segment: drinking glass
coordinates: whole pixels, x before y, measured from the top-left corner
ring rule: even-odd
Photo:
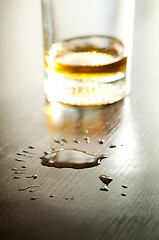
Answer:
[[[46,97],[49,102],[57,102],[68,105],[88,107],[89,106],[99,106],[113,103],[122,99],[129,93],[130,87],[130,74],[131,60],[132,38],[135,0],[42,0],[42,16],[43,28],[44,50],[45,71],[44,84]]]

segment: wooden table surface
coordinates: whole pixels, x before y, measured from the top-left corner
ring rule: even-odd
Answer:
[[[159,47],[159,0],[137,0],[135,17],[131,82],[131,95],[124,100],[112,105],[95,109],[85,109],[59,106],[55,104],[51,107],[46,105],[43,87],[43,62],[40,3],[38,0],[0,0],[0,124],[0,240],[16,239],[66,239],[70,240],[79,239],[91,239],[126,240],[133,239],[148,240],[159,239],[159,109],[158,105],[159,91],[159,65],[158,61]],[[104,159],[99,166],[80,170],[68,168],[61,169],[42,166],[40,158],[44,151],[50,151],[51,147],[60,148],[59,144],[53,141],[62,137],[68,141],[63,147],[77,148],[94,154],[107,153],[108,158]],[[99,177],[102,173],[113,178],[108,192],[100,191],[102,184]],[[32,154],[26,153],[26,156],[19,156],[15,153],[21,153],[26,149],[34,153]],[[28,187],[36,184],[39,187],[30,188],[24,191],[19,191],[20,188]],[[84,139],[86,135],[90,137],[90,143],[86,143]],[[98,144],[99,137],[105,140],[104,144]],[[27,176],[37,174],[37,178],[27,178]],[[75,143],[72,139],[78,139],[81,143]],[[35,149],[27,149],[30,144]],[[111,143],[117,146],[110,149]],[[22,158],[25,162],[15,161]],[[127,185],[128,189],[121,186]],[[124,192],[127,196],[121,196]],[[14,168],[21,169],[16,171]]]

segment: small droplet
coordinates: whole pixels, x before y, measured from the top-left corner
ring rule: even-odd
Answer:
[[[89,143],[90,141],[89,137],[85,136],[84,138],[86,141],[86,143]]]
[[[115,148],[117,146],[113,144],[112,144],[108,147],[111,148]]]
[[[100,139],[98,140],[99,144],[102,144],[106,141],[104,139]]]
[[[12,178],[16,179],[20,179],[22,177],[18,176],[15,176]]]
[[[69,198],[70,197],[65,197],[65,200],[68,200]]]
[[[56,139],[54,140],[55,142],[60,144],[62,142],[60,140]]]
[[[25,165],[23,165],[22,168],[27,168],[27,166]]]
[[[121,193],[121,196],[126,196],[126,193]]]
[[[16,155],[24,156],[23,155],[22,153],[16,153]]]
[[[19,159],[15,159],[15,161],[23,162],[27,162],[25,160]]]
[[[61,138],[62,141],[66,143],[67,143],[67,140],[63,138]]]
[[[31,178],[35,179],[39,176],[36,174],[32,175],[29,175],[25,177],[27,178]]]
[[[10,169],[13,171],[19,171],[21,169],[15,168]]]
[[[99,178],[102,182],[106,184],[107,187],[113,180],[114,179],[105,175],[100,175]]]
[[[32,197],[31,200],[36,200],[38,198],[36,197]]]
[[[29,192],[33,192],[35,191],[31,189]]]
[[[36,185],[31,185],[33,186],[23,187],[25,188],[21,188],[17,191],[22,191],[32,188],[39,187]]]
[[[32,158],[32,156],[29,156],[25,154],[23,156],[28,158]]]
[[[79,143],[81,142],[75,139],[74,140],[75,143]]]
[[[50,198],[53,198],[55,196],[51,195],[50,194]]]
[[[104,185],[99,189],[102,191],[109,191],[109,188],[105,185]]]
[[[29,151],[27,150],[23,150],[24,153],[29,153]]]
[[[18,171],[20,170],[16,171],[15,170],[14,174],[26,174],[26,172],[22,171]],[[22,169],[21,168],[21,170],[22,170]]]
[[[30,145],[27,147],[30,149],[34,149],[34,146]]]
[[[36,174],[35,174],[31,177],[34,179],[35,179],[39,176]]]
[[[128,186],[126,185],[122,185],[123,188],[128,188]]]
[[[27,150],[23,150],[24,153],[34,154],[34,153]]]

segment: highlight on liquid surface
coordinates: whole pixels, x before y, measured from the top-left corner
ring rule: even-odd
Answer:
[[[41,157],[40,157],[42,165],[50,167],[63,168],[71,168],[80,169],[93,167],[99,165],[102,159],[106,158],[106,156],[105,154],[97,155],[90,154],[84,151],[75,149],[58,149],[60,150],[56,150],[50,153],[43,153],[45,154]]]
[[[121,99],[125,96],[125,88],[126,66],[127,58],[124,54],[124,45],[117,39],[104,36],[88,36],[86,37],[80,37],[54,43],[49,50],[45,54],[46,77],[44,82],[46,95],[49,102],[55,101],[70,105],[83,106],[94,106],[112,103]]]

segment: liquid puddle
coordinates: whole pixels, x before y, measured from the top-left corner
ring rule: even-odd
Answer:
[[[40,157],[42,165],[50,167],[63,168],[69,168],[80,169],[92,167],[96,166],[100,164],[102,159],[106,158],[108,157],[104,154],[100,155],[96,155],[90,154],[85,151],[74,149],[61,149],[53,151],[53,152],[46,155],[45,153],[44,156]]]

